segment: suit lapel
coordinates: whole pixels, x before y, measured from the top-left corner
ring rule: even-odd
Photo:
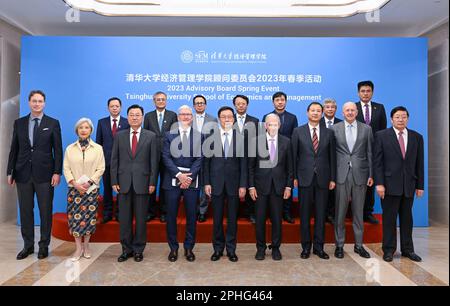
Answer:
[[[124,141],[127,145],[127,151],[130,157],[130,158],[134,158],[133,157],[131,149],[131,146],[132,144],[130,140],[131,127],[127,129],[127,133],[124,133],[122,136],[124,139],[125,137]]]
[[[415,151],[410,149],[412,148],[412,146],[415,145],[415,139],[412,134],[410,130],[408,130],[408,140],[405,155],[405,161],[406,159],[410,153],[411,152]]]
[[[356,121],[357,125],[357,136],[354,147],[352,152],[355,152],[361,144],[362,143],[363,135],[362,123]]]
[[[135,158],[138,155],[141,149],[145,144],[147,140],[146,134],[144,132],[143,134],[143,129],[141,129],[141,134],[139,138],[136,150]]]
[[[158,135],[162,134],[159,128],[158,119],[157,111],[156,110],[150,113],[150,123],[153,127],[153,129],[156,133]],[[163,119],[164,121],[164,118]]]
[[[308,142],[310,150],[314,153],[314,149],[312,139],[309,128],[309,126],[307,123],[304,127],[304,128],[303,132],[306,138],[310,140],[306,141]]]
[[[345,122],[342,126],[342,128],[340,128],[337,130],[339,134],[339,136],[345,144],[345,148],[347,152],[347,153],[351,154],[347,141],[345,129],[346,129],[346,125]]]
[[[43,133],[43,129],[45,128],[49,128],[47,127],[48,119],[46,115],[43,115],[43,116],[38,128],[37,139],[33,139],[34,145],[38,143],[41,135]]]
[[[391,128],[390,131],[391,137],[391,141],[395,149],[395,150],[402,159],[404,159],[403,158],[400,147],[397,136],[393,128]]]

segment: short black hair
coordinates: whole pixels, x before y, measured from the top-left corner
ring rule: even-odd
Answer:
[[[321,111],[323,112],[323,107],[321,103],[315,101],[313,102],[312,102],[308,105],[307,110],[308,111],[309,111],[311,106],[313,105],[317,105],[321,107]]]
[[[31,101],[32,96],[36,94],[37,94],[41,95],[44,99],[44,103],[45,102],[46,97],[44,92],[40,90],[33,90],[31,91],[30,92],[28,97],[28,101]]]
[[[235,102],[237,98],[240,98],[245,100],[248,106],[249,102],[249,98],[247,96],[243,95],[236,95],[233,99],[233,105],[235,105]]]
[[[235,115],[234,110],[234,109],[228,106],[225,106],[221,107],[218,111],[218,117],[220,117],[221,112],[228,110],[229,110],[233,113],[233,117]]]
[[[206,98],[202,95],[199,94],[199,95],[194,96],[192,102],[193,100],[193,105],[195,105],[195,99],[200,98],[202,98],[204,101],[206,105],[207,103],[207,102]]]
[[[135,104],[131,105],[129,108],[128,106],[127,112],[127,116],[129,112],[131,109],[140,109],[142,113],[142,115],[144,115],[144,111],[143,107],[137,104]]]
[[[407,109],[405,108],[407,107],[401,106],[397,106],[392,109],[390,115],[392,119],[393,117],[394,116],[396,112],[401,111],[405,111],[407,114],[408,119],[409,117],[409,113]]]
[[[276,98],[283,96],[284,96],[285,100],[287,100],[287,96],[284,92],[278,91],[280,92],[275,92],[277,93],[273,94],[272,99],[273,102]]]
[[[367,86],[371,87],[372,91],[374,91],[374,83],[372,81],[368,80],[367,81],[363,81],[359,82],[357,86],[358,86],[358,91],[362,88],[360,87]]]
[[[122,105],[122,100],[121,102],[120,98],[116,97],[111,97],[110,99],[109,97],[107,104],[109,108],[110,102],[111,102],[115,100],[117,100],[119,103],[121,107]]]

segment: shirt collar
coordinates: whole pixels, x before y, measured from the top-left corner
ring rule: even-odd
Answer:
[[[161,111],[156,110],[157,116],[158,118],[161,113],[164,118],[165,110],[164,108],[164,110],[160,112]]]
[[[314,128],[316,128],[316,131],[319,131],[320,129],[320,124],[316,125],[318,126],[313,126],[308,122],[309,129],[312,130]]]
[[[118,116],[117,117],[117,118],[112,117],[114,116],[110,116],[110,120],[112,123],[114,119],[118,120],[115,122],[119,123],[120,119],[120,115]]]
[[[344,118],[345,126],[348,127],[350,125],[354,126],[352,127],[357,127],[357,123],[356,120],[351,123],[347,122]]]
[[[142,127],[140,127],[136,130],[138,135],[139,133],[140,135]],[[134,131],[132,127],[130,127],[130,134],[133,135],[133,131]]]
[[[393,127],[393,128],[395,132],[396,136],[398,136],[400,132],[401,131],[397,129]],[[408,135],[408,132],[406,127],[403,131],[403,135],[406,136]]]
[[[365,103],[361,101],[360,101],[362,108],[365,108]],[[371,107],[371,102],[370,100],[367,104],[369,107],[370,109]]]
[[[277,134],[273,137],[269,135],[270,134],[266,132],[266,136],[268,141],[270,141],[270,139],[274,139],[275,141],[276,142],[277,142],[278,134]]]
[[[42,113],[41,112],[40,116],[35,116],[37,117],[33,116],[30,112],[30,121],[32,121],[36,118],[38,118],[40,122],[42,119],[44,114]]]
[[[219,126],[220,134],[222,136],[224,136],[224,132],[225,133],[227,132],[223,129],[221,128],[223,127]],[[229,129],[231,130],[227,131],[228,135],[228,137],[232,137],[233,131],[233,129]]]

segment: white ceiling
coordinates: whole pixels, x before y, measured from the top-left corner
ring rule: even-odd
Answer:
[[[107,17],[98,15],[92,12],[80,12],[79,18],[81,22],[66,22],[66,14],[69,8],[62,0],[0,0],[0,18],[12,24],[33,35],[112,35],[123,36],[132,35],[139,36],[143,35],[148,36],[414,36],[418,36],[448,21],[449,9],[449,0],[392,0],[380,10],[380,22],[367,22],[366,15],[362,14],[344,18],[209,18],[187,17]]]

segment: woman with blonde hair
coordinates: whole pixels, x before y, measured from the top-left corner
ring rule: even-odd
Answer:
[[[69,228],[70,235],[73,235],[76,243],[76,250],[71,260],[76,262],[82,257],[89,259],[91,255],[89,248],[89,239],[96,229],[99,188],[100,180],[105,169],[105,162],[102,147],[93,141],[90,137],[94,130],[93,125],[91,120],[87,118],[82,118],[75,124],[75,132],[78,137],[77,141],[69,145],[66,149],[64,157],[63,168],[64,176],[68,184],[67,209]]]

